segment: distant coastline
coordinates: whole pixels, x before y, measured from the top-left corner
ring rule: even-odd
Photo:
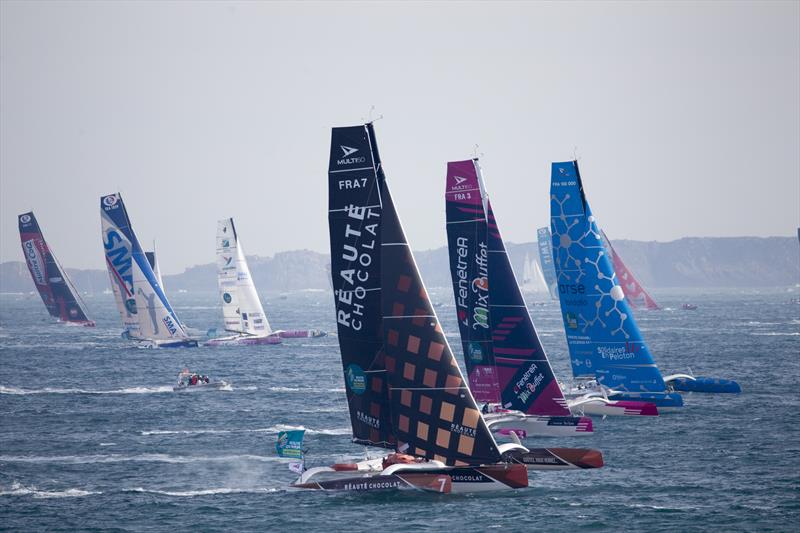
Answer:
[[[643,285],[653,288],[688,287],[768,287],[791,286],[800,282],[800,247],[795,237],[687,237],[668,242],[649,242],[626,240],[613,241],[614,247]],[[251,272],[259,289],[266,292],[306,289],[326,289],[330,286],[326,267],[329,262],[329,255],[304,249],[277,253],[270,257],[248,256]],[[215,264],[210,263],[187,268],[183,273],[165,276],[164,283],[168,291],[215,291],[217,286]],[[432,250],[415,251],[415,257],[427,287],[443,287],[451,284],[446,247]],[[24,261],[0,262],[0,292],[29,292],[35,289]],[[100,293],[109,287],[108,274],[102,270],[66,269],[81,292]],[[519,282],[526,256],[539,261],[536,241],[522,244],[508,243],[507,248]]]

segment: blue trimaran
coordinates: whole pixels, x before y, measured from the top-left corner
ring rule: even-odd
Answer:
[[[603,244],[600,230],[586,198],[576,161],[553,163],[551,177],[551,225],[554,261],[558,280],[560,302],[573,372],[578,384],[568,395],[585,394],[587,390],[596,390],[612,399],[647,401],[655,403],[660,411],[672,410],[683,406],[683,399],[676,389],[698,392],[740,392],[739,385],[734,381],[709,378],[698,378],[685,374],[662,376],[638,327]]]

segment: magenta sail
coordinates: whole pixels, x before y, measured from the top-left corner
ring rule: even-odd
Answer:
[[[44,238],[33,212],[28,212],[18,216],[21,243],[26,262],[34,283],[50,315],[63,322],[95,327],[95,322],[88,318],[85,307],[78,292],[48,246]]]
[[[602,230],[601,232],[603,241],[612,260],[614,269],[616,273],[624,294],[630,305],[635,309],[659,310],[660,307],[633,275],[629,268],[625,265],[620,256],[613,247],[610,241]]]
[[[503,408],[533,415],[568,417],[571,413],[542,346],[524,301],[482,181],[477,160],[448,162],[446,196],[447,227],[451,272],[455,296],[456,311],[470,386],[477,400],[493,403],[501,403]]]

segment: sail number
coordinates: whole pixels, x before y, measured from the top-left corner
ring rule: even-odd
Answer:
[[[457,200],[466,200],[471,199],[471,193],[467,192],[463,192],[465,193],[454,193],[454,199]]]

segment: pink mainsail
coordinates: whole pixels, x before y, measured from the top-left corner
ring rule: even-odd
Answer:
[[[633,275],[632,273],[626,266],[619,255],[614,249],[604,232],[602,232],[603,241],[608,252],[612,260],[614,269],[617,275],[625,296],[628,300],[631,307],[635,309],[642,308],[649,310],[658,310],[660,307]]]

